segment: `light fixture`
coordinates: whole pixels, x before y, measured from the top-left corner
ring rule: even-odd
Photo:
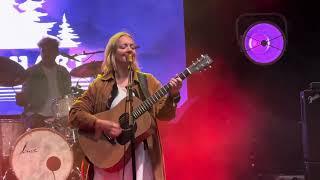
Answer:
[[[274,63],[281,59],[285,51],[287,44],[286,22],[283,16],[276,14],[246,14],[237,19],[237,39],[240,45],[242,51],[250,61],[256,64],[261,65],[269,65]],[[239,27],[241,27],[243,32],[239,32]],[[280,27],[281,24],[284,29],[283,31]],[[277,21],[275,21],[277,16],[278,17]],[[242,19],[247,18],[246,21]]]

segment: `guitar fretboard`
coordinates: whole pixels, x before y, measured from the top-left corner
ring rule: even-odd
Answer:
[[[144,101],[135,109],[133,110],[132,114],[134,119],[136,119],[146,112],[146,111],[150,110],[155,103],[167,94],[169,93],[170,86],[168,82],[166,85],[165,85],[157,91],[151,96],[149,97]],[[187,67],[183,72],[182,72],[177,76],[179,77],[183,80],[188,76],[191,74],[191,73]]]

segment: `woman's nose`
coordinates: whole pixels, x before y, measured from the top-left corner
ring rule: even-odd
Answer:
[[[136,48],[132,46],[127,46],[126,48],[130,50],[130,51],[134,51]]]

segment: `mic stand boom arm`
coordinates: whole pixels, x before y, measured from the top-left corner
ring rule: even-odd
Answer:
[[[104,53],[104,51],[102,50],[99,51],[89,52],[82,51],[84,52],[81,54],[78,55],[89,55],[93,54]]]

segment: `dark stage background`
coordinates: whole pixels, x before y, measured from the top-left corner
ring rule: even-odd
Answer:
[[[163,126],[162,131],[165,147],[167,166],[167,174],[169,179],[216,179],[223,180],[240,179],[254,179],[255,175],[265,176],[276,174],[303,174],[304,169],[301,131],[300,104],[299,93],[308,87],[311,81],[320,81],[319,41],[319,23],[317,6],[306,1],[294,1],[220,0],[208,0],[200,1],[184,0],[187,56],[187,65],[201,53],[207,53],[216,60],[214,68],[201,74],[193,75],[188,81],[189,100],[183,105],[177,118],[181,118],[178,123],[171,126]],[[280,61],[272,65],[266,66],[259,66],[250,62],[241,51],[237,41],[235,28],[236,20],[243,13],[270,13],[272,12],[279,13],[286,17],[288,25],[288,42],[287,49]],[[250,163],[256,163],[253,168]]]

